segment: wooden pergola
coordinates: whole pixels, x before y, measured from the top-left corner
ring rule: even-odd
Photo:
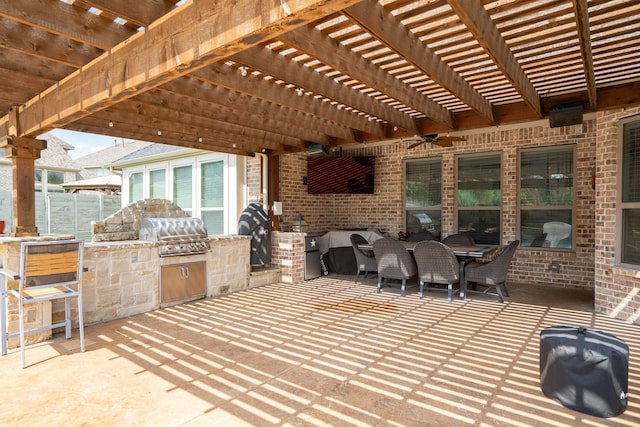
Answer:
[[[0,112],[0,143],[13,160],[14,210],[13,236],[35,235],[34,161],[46,144],[35,137],[54,128],[61,128],[237,154],[265,153],[270,156],[306,150],[311,143],[334,147],[522,122],[546,117],[554,107],[572,103],[589,112],[640,104],[640,2],[634,0],[238,0],[232,3],[216,0],[4,0],[0,2]],[[269,197],[278,197],[275,185]]]

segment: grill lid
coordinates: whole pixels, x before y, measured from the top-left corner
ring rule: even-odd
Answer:
[[[181,218],[143,218],[139,232],[139,239],[144,240],[158,242],[159,254],[161,256],[184,255],[202,253],[209,251],[210,245],[208,239],[208,234],[203,222],[200,218],[183,217]]]

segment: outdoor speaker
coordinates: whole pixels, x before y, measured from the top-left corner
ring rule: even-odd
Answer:
[[[581,103],[574,103],[572,104],[559,105],[550,109],[549,114],[549,123],[551,128],[560,127],[579,124],[583,124],[583,108]]]
[[[312,145],[311,143],[307,149],[307,155],[311,156],[326,155],[327,153],[324,144],[314,143]]]

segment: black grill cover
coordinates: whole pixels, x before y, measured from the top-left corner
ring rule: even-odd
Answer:
[[[252,236],[251,247],[250,264],[254,266],[269,265],[271,261],[271,222],[269,217],[260,204],[255,203],[251,203],[240,215],[238,226],[238,234],[243,235],[248,235]]]
[[[628,368],[629,352],[628,345],[622,340],[606,332],[588,330],[582,327],[562,326],[554,326],[542,330],[540,336],[540,378],[542,391],[546,396],[558,401],[565,407],[584,413],[601,417],[611,417],[623,413],[627,407],[628,391]]]

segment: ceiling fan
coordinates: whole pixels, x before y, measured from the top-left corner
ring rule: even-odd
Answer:
[[[415,137],[420,139],[418,141],[413,143],[408,146],[408,149],[411,149],[425,143],[429,143],[437,145],[443,147],[452,147],[454,141],[466,141],[466,139],[462,137],[448,136],[439,136],[435,134],[425,135]]]

